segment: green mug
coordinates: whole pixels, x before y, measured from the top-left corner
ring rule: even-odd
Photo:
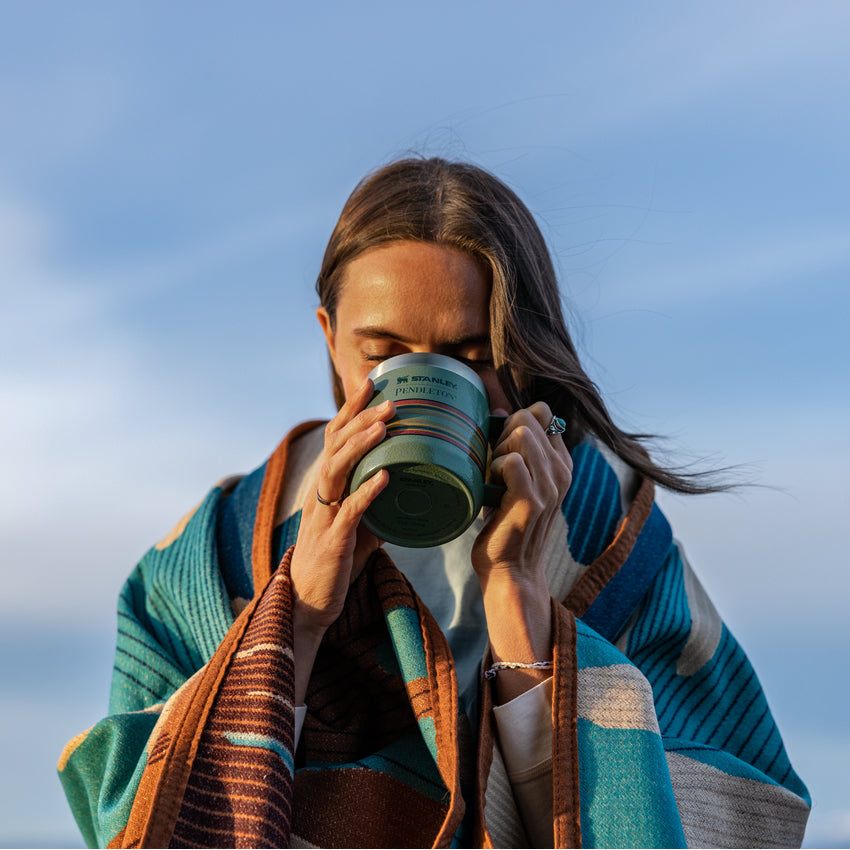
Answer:
[[[498,506],[505,488],[487,482],[488,445],[500,436],[506,417],[491,415],[485,387],[479,376],[468,366],[450,357],[428,353],[411,353],[388,358],[369,373],[376,391],[368,406],[375,407],[390,398],[396,404],[395,416],[387,423],[386,438],[359,461],[350,480],[351,493],[382,468],[389,472],[389,483],[365,512],[362,523],[380,539],[401,546],[415,548],[437,546],[456,538],[471,524],[483,505]]]

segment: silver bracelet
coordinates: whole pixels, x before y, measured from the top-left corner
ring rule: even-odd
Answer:
[[[520,662],[497,662],[484,672],[485,679],[494,679],[499,670],[512,669],[551,669],[554,663],[550,661],[539,661],[530,663]]]

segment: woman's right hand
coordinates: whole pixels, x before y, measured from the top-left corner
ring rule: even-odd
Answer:
[[[316,497],[316,491],[327,501],[335,501],[343,497],[354,468],[361,458],[385,437],[387,421],[394,415],[396,405],[390,400],[374,408],[366,408],[374,392],[374,383],[368,378],[345,403],[325,430],[325,443],[318,477],[310,490],[303,507],[297,541],[291,561],[291,578],[293,591],[296,664],[296,682],[303,678],[305,664],[298,663],[299,647],[314,654],[325,631],[341,614],[349,586],[364,567],[369,557],[382,543],[360,523],[364,512],[389,481],[388,472],[382,470],[370,478],[338,505],[323,505]],[[303,658],[311,669],[313,659]],[[306,693],[306,679],[302,682]]]

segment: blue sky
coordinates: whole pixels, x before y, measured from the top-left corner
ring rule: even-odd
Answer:
[[[676,463],[741,464],[759,486],[701,499],[661,498],[694,565],[756,665],[795,762],[816,798],[808,845],[848,846],[850,839],[850,690],[845,680],[847,573],[850,268],[850,6],[843,2],[575,3],[292,4],[25,2],[4,2],[0,40],[0,445],[6,477],[0,512],[3,686],[0,844],[72,844],[79,841],[52,770],[61,745],[104,713],[113,639],[115,594],[134,563],[217,478],[258,466],[291,424],[333,412],[312,286],[326,240],[347,193],[366,171],[409,151],[472,159],[506,179],[533,208],[551,244],[579,346],[621,425],[667,436],[660,446]]]

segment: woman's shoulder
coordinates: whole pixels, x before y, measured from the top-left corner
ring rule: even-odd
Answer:
[[[227,512],[235,514],[241,526],[253,525],[264,488],[277,489],[278,493],[274,525],[278,526],[298,511],[302,505],[317,471],[323,445],[324,435],[323,422],[310,421],[298,425],[291,429],[268,458],[247,475],[232,477],[234,484],[226,493]],[[276,482],[266,481],[269,476],[275,477]]]

